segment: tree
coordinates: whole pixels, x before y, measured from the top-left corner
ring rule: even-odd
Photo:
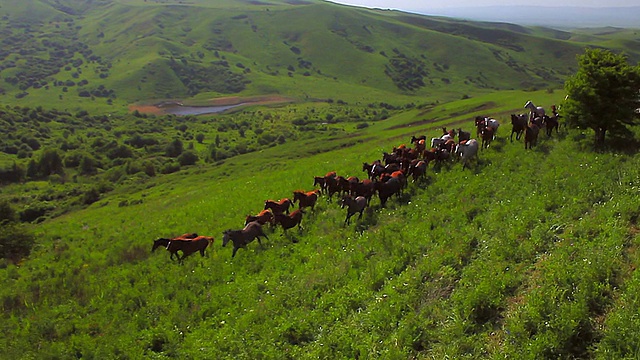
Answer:
[[[619,134],[628,132],[627,125],[634,125],[639,123],[640,117],[636,110],[640,107],[640,66],[630,66],[627,62],[627,56],[623,54],[615,54],[607,50],[599,49],[586,49],[585,53],[578,57],[579,68],[576,74],[569,78],[565,83],[567,99],[564,105],[564,115],[570,125],[591,128],[595,133],[594,141],[596,146],[602,146],[607,132]]]

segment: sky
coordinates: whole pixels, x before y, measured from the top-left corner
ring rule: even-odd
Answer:
[[[552,6],[556,7],[560,6],[593,7],[613,7],[640,6],[640,0],[538,0],[534,1],[528,0],[336,0],[329,0],[329,1],[342,4],[369,7],[373,8],[394,9],[402,10],[410,12],[416,10],[445,8],[466,7],[491,6]]]

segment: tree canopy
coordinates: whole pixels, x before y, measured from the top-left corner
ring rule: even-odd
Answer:
[[[635,125],[640,123],[640,117],[637,111],[640,106],[640,65],[632,66],[628,63],[626,54],[615,54],[608,50],[588,48],[578,59],[579,67],[578,72],[565,82],[567,97],[564,108],[564,113],[569,124],[574,126],[592,128],[595,133],[595,146],[603,145],[607,131],[618,134],[628,133],[627,125]]]

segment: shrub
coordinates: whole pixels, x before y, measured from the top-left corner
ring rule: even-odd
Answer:
[[[18,218],[15,209],[12,208],[8,201],[4,200],[5,201],[0,201],[0,223],[11,222],[16,222]]]
[[[168,174],[176,172],[180,170],[180,164],[175,162],[171,162],[164,164],[164,165],[161,170],[161,173],[164,174]]]
[[[184,151],[178,158],[178,163],[182,166],[194,165],[199,159],[199,158],[194,152],[190,151]]]
[[[183,152],[184,148],[183,143],[179,139],[175,139],[165,148],[165,152],[166,156],[175,158],[179,156]]]
[[[3,230],[0,234],[0,256],[7,259],[17,262],[19,259],[29,255],[35,243],[35,237],[25,226],[11,222],[5,222],[2,225]]]

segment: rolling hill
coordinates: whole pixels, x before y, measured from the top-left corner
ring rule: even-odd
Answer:
[[[65,0],[50,1],[28,0],[0,8],[4,30],[3,53],[0,57],[1,102],[9,104],[97,109],[110,112],[126,111],[128,105],[135,102],[152,103],[164,99],[201,100],[230,95],[243,96],[277,94],[302,100],[336,98],[351,102],[388,98],[404,103],[426,98],[434,102],[508,89],[544,89],[561,87],[564,79],[576,70],[576,55],[582,53],[585,46],[603,46],[618,51],[627,51],[634,60],[640,58],[640,48],[637,37],[620,35],[624,29],[585,36],[579,33],[498,23],[473,22],[387,11],[354,8],[321,1],[127,1],[109,0],[84,2]]]

